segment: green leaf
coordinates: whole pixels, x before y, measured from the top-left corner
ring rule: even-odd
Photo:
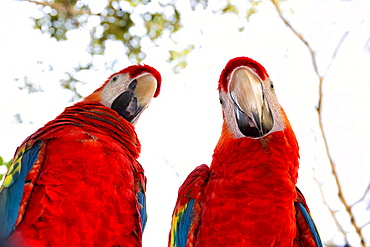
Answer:
[[[221,11],[223,14],[226,13],[233,13],[237,15],[239,14],[239,11],[236,5],[234,5],[229,2],[227,4]]]
[[[154,40],[162,36],[164,31],[169,29],[170,33],[172,33],[177,32],[182,26],[180,22],[181,17],[179,12],[177,11],[175,7],[171,5],[167,5],[167,7],[169,6],[173,8],[173,13],[172,15],[167,17],[162,13],[152,13],[148,12],[143,15],[142,16],[142,17],[145,21],[145,25],[147,32],[147,34],[151,40]]]
[[[174,65],[173,68],[174,73],[178,73],[187,66],[187,55],[196,47],[193,45],[188,45],[187,48],[184,49],[180,51],[176,51],[172,50],[169,51],[170,55],[168,62],[172,63]]]
[[[206,9],[208,6],[208,0],[190,0],[191,7],[193,11],[195,10],[198,5],[200,5],[204,8],[202,9]]]
[[[259,6],[262,1],[260,0],[251,0],[250,2],[250,6],[247,11],[246,14],[246,19],[249,20],[252,15],[256,13],[257,13],[258,9],[257,11],[258,4]]]
[[[12,158],[10,161],[6,162],[5,163],[3,159],[0,155],[0,166],[6,166],[7,170],[8,169],[12,162]],[[2,180],[6,173],[6,171],[4,174],[0,174],[0,181]]]
[[[28,92],[28,94],[39,92],[43,92],[43,91],[40,86],[36,84],[36,85],[31,81],[29,80],[27,76],[24,76],[23,81],[24,79],[24,85],[22,86],[17,87],[21,90],[27,90]]]

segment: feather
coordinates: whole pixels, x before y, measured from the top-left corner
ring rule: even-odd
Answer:
[[[173,214],[172,223],[172,228],[170,234],[170,240],[168,244],[171,247],[178,247],[193,246],[196,236],[195,235],[199,224],[199,219],[201,212],[200,197],[203,190],[204,186],[207,182],[209,175],[209,167],[203,164],[203,165],[197,167],[187,178],[184,183],[179,190],[179,194]]]

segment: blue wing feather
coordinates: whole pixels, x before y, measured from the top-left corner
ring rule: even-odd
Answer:
[[[323,247],[321,240],[316,227],[311,217],[305,207],[301,202],[298,202],[299,208],[310,229],[315,241],[316,245],[319,247]]]
[[[140,206],[140,214],[142,222],[142,227],[143,231],[144,231],[147,220],[146,202],[146,198],[145,193],[142,189],[137,193],[138,202]]]
[[[174,247],[179,247],[192,246],[195,244],[197,231],[198,229],[201,210],[201,197],[204,187],[207,183],[209,176],[209,167],[203,164],[199,166],[190,173],[182,185],[179,189],[178,197],[172,217],[172,224],[169,239],[169,246]]]
[[[27,175],[38,158],[38,154],[41,148],[41,142],[37,142],[30,146],[27,143],[23,145],[18,150],[11,165],[0,189],[0,226],[1,224],[0,233],[0,240],[6,239],[14,229],[15,224],[18,217],[19,209],[23,194],[25,181]]]
[[[192,199],[186,204],[185,209],[181,216],[179,217],[179,221],[177,222],[179,230],[175,232],[175,239],[176,247],[185,247],[188,239],[188,235],[192,221],[192,216],[194,207],[195,199]]]

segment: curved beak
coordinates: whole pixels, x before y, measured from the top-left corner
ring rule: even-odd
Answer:
[[[131,81],[126,91],[117,97],[113,102],[111,108],[119,113],[125,119],[133,124],[135,124],[138,118],[143,111],[143,110],[147,108],[156,90],[157,85],[157,81],[153,75],[149,74],[145,74],[144,76],[138,77]]]
[[[231,77],[230,85],[229,89],[230,95],[234,103],[234,111],[238,127],[243,135],[251,137],[260,137],[265,135],[272,129],[274,122],[270,109],[262,88],[262,82],[258,76],[253,71],[246,67],[240,67],[234,71]]]

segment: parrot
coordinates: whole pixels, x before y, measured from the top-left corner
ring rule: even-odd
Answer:
[[[147,108],[152,98],[159,95],[161,83],[161,75],[156,69],[147,65],[138,64],[130,66],[112,75],[94,92],[73,105],[68,107],[58,116],[31,135],[17,148],[12,162],[0,189],[0,242],[6,246],[142,246],[142,233],[147,220],[145,195],[146,181],[143,168],[137,160],[140,153],[141,146],[134,127],[143,111]]]
[[[317,229],[313,221],[304,196],[296,186],[298,174],[299,158],[299,148],[295,135],[284,111],[278,102],[273,84],[267,72],[263,66],[249,57],[235,57],[228,62],[222,72],[218,84],[219,98],[222,110],[223,120],[221,135],[214,150],[210,167],[204,164],[195,168],[188,176],[179,188],[177,200],[173,211],[168,243],[168,247],[194,247],[257,246],[261,247],[272,246],[294,247],[301,246],[322,246]]]

